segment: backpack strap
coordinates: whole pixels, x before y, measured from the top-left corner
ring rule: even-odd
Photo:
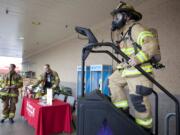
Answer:
[[[120,43],[126,39],[125,35],[126,36],[127,35],[129,30],[127,31],[126,32],[124,35],[121,33],[122,37],[119,41],[116,41],[116,43]]]
[[[135,50],[135,54],[139,53],[138,52],[138,49],[140,49],[141,51],[142,47],[138,44],[136,44],[138,43],[133,40],[131,32],[134,25],[135,27],[135,25],[139,23],[135,23],[131,26],[130,26],[127,32],[127,33],[129,37],[132,42],[132,44]]]
[[[117,41],[117,43],[120,43],[126,39],[125,35],[126,37],[127,33],[129,37],[132,42],[132,44],[135,50],[135,54],[139,53],[138,52],[138,50],[139,48],[141,51],[142,47],[133,40],[131,32],[134,25],[135,27],[135,25],[139,23],[133,23],[126,32],[123,36],[120,41]]]

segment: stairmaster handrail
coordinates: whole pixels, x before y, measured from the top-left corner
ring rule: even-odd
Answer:
[[[169,135],[169,127],[170,117],[171,119],[174,115],[175,118],[176,114],[174,113],[168,113],[165,117],[164,130],[165,128],[164,133],[165,135]]]
[[[91,50],[93,48],[100,47],[104,46],[113,48],[115,52],[116,51],[119,54],[127,61],[130,59],[127,55],[120,50],[115,44],[108,42],[103,42],[105,43],[101,42],[103,43],[90,43],[85,47],[83,48],[82,53],[82,86],[81,88],[82,92],[82,96],[84,96],[84,71],[85,61],[87,57],[89,54],[90,53],[86,50]],[[159,83],[147,73],[139,66],[141,65],[137,65],[134,67],[138,70],[153,83],[162,91],[168,96],[175,102],[176,106],[175,109],[176,107],[176,135],[179,135],[180,133],[180,106],[179,102],[175,96],[173,95]],[[83,55],[86,54],[85,56]]]
[[[158,108],[159,108],[158,105],[159,99],[158,101],[158,96],[157,91],[156,93],[153,89],[153,93],[155,97],[155,124],[154,122],[155,128],[154,129],[155,135],[158,135],[159,129],[159,128],[158,125],[159,127],[158,122],[159,124],[158,117],[159,119]],[[106,53],[107,54],[112,58],[118,63],[121,63],[121,61],[114,55],[109,51],[107,50],[90,50],[91,53]]]

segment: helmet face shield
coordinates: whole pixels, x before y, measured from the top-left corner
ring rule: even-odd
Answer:
[[[126,14],[124,13],[117,13],[117,14],[113,16],[112,26],[111,30],[114,31],[118,29],[120,29],[125,25],[126,21]]]

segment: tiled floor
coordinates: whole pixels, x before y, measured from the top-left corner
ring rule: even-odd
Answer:
[[[28,124],[20,115],[21,101],[21,99],[20,99],[17,105],[17,111],[15,119],[15,123],[14,124],[10,124],[8,120],[6,120],[4,124],[1,124],[0,122],[0,135],[34,135],[34,131],[35,131],[33,127],[29,125]],[[74,133],[70,134],[62,134],[64,133],[54,134],[55,135],[76,135],[75,131]],[[0,103],[0,114],[1,116],[2,107],[2,103]]]

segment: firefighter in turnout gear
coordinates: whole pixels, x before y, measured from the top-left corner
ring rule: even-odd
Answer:
[[[2,100],[3,94],[2,90],[3,90],[2,86],[2,82],[3,82],[1,75],[0,78],[0,97]]]
[[[111,93],[111,98],[114,105],[118,108],[120,108],[126,112],[129,108],[129,105],[127,97],[123,89],[126,85],[128,86],[130,98],[132,102],[135,113],[135,120],[137,124],[149,130],[152,128],[152,122],[151,105],[147,97],[152,93],[153,83],[150,81],[143,75],[133,66],[137,65],[141,65],[141,68],[152,76],[153,76],[153,67],[149,61],[156,53],[158,45],[158,41],[155,35],[150,31],[138,22],[142,17],[141,13],[135,11],[133,7],[129,5],[124,2],[120,2],[117,8],[113,10],[112,14],[113,18],[112,27],[112,31],[119,33],[118,38],[121,39],[118,44],[120,48],[126,55],[130,57],[130,61],[122,63],[117,66],[117,70],[109,77],[109,86]]]
[[[1,123],[4,123],[5,119],[9,118],[10,122],[13,123],[15,123],[14,122],[13,118],[15,117],[16,105],[16,104],[18,101],[18,97],[19,93],[18,89],[22,87],[23,86],[23,82],[21,76],[18,74],[17,74],[15,70],[16,66],[15,64],[10,64],[9,71],[10,72],[5,75],[4,75],[2,80],[1,87],[2,88],[0,93],[3,103],[3,110],[2,112],[3,118],[1,119]]]
[[[47,93],[47,88],[51,88],[53,90],[53,94],[59,93],[60,89],[59,87],[60,79],[57,72],[52,70],[53,69],[51,69],[49,64],[46,64],[44,67],[45,72],[42,74],[40,76],[38,80],[32,87],[33,88],[37,87],[38,86],[42,87],[43,92],[42,90],[40,94],[39,91],[37,94],[36,92],[36,97],[40,97]]]

